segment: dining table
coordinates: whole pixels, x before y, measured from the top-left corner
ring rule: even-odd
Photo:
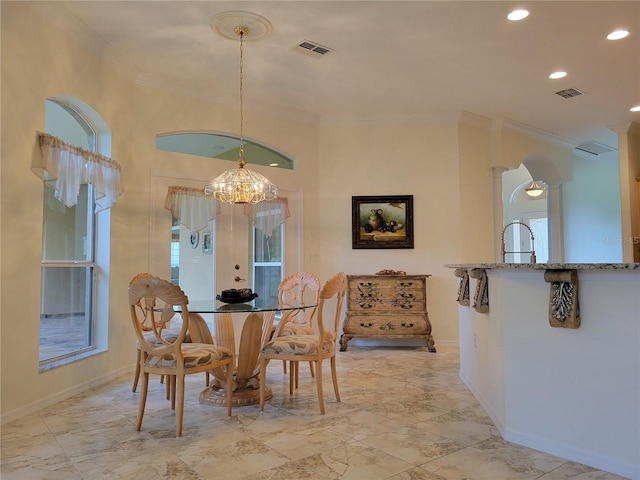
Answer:
[[[276,326],[285,322],[292,316],[306,309],[316,307],[317,303],[294,305],[282,304],[257,298],[249,302],[241,303],[224,303],[218,300],[190,301],[187,306],[190,313],[205,314],[213,314],[213,326],[212,333],[216,344],[232,351],[235,359],[234,382],[234,391],[232,397],[232,406],[240,406],[258,404],[260,387],[259,370],[259,355],[262,348],[270,339],[276,330]],[[203,404],[223,406],[227,405],[226,386],[226,369],[220,367],[212,371],[214,378],[210,385],[200,393],[199,402]],[[235,332],[233,319],[235,314],[244,316],[238,347],[236,348]],[[267,387],[265,400],[272,398],[272,391]]]

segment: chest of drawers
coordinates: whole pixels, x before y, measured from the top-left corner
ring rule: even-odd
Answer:
[[[343,326],[343,334],[340,340],[340,351],[346,351],[350,338],[422,338],[430,352],[436,351],[431,333],[432,328],[427,313],[426,280],[430,275],[348,275],[348,286],[346,314]]]

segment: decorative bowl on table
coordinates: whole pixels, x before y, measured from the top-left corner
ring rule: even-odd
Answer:
[[[223,290],[220,294],[216,296],[216,299],[224,303],[231,304],[235,304],[248,302],[253,300],[259,296],[250,289],[246,288],[244,289],[235,289]]]

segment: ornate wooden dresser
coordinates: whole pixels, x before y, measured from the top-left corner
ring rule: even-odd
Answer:
[[[423,338],[429,351],[436,352],[431,332],[432,328],[428,317],[426,291],[426,279],[431,275],[348,275],[347,309],[340,344],[340,350],[345,351],[351,338]]]

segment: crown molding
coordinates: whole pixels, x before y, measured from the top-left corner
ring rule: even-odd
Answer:
[[[482,129],[489,131],[491,130],[493,124],[493,120],[489,118],[469,112],[465,111],[461,111],[459,117],[459,123]]]
[[[612,131],[619,135],[620,134],[624,134],[628,133],[635,136],[640,136],[640,123],[633,121],[624,123],[610,126],[606,127]]]
[[[501,117],[502,127],[506,130],[533,138],[573,150],[580,143],[565,137],[542,130],[506,117]]]
[[[320,127],[370,126],[375,126],[405,124],[453,123],[464,123],[473,124],[474,122],[478,125],[483,117],[463,111],[452,111],[448,112],[423,113],[405,114],[382,114],[360,115],[323,115],[320,122]]]

